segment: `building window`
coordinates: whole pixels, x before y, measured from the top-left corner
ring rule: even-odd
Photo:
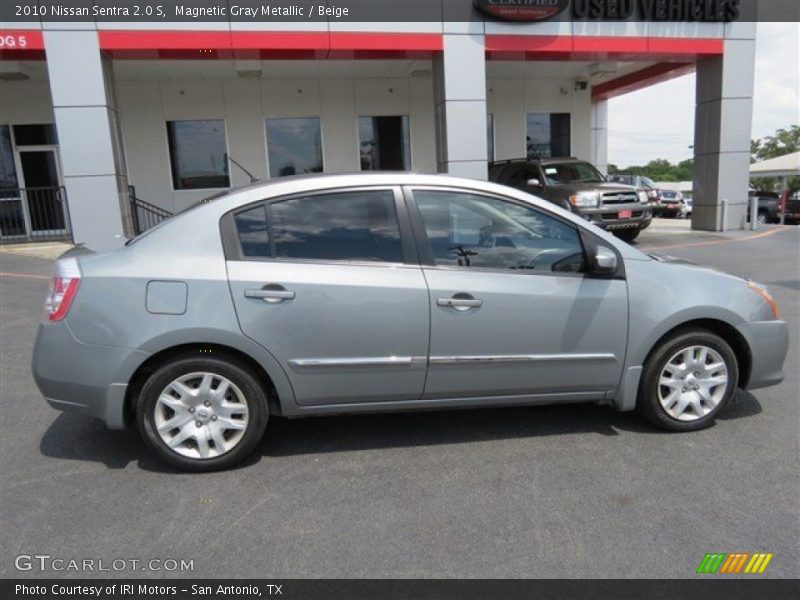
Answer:
[[[493,113],[487,113],[487,155],[489,161],[494,161],[495,154],[494,149],[494,132]]]
[[[526,140],[527,158],[541,157],[567,157],[571,155],[571,148],[570,113],[527,113],[526,118],[527,125]]]
[[[179,190],[217,188],[225,188],[230,186],[227,157],[224,120],[182,120],[167,122],[167,129],[172,176],[174,189]]]
[[[358,125],[359,129],[360,155],[361,170],[411,170],[411,160],[409,130],[409,116],[377,116],[375,117],[359,117]]]
[[[55,125],[51,124],[32,124],[30,125],[14,125],[14,135],[16,146],[58,145],[58,140]]]
[[[267,119],[266,126],[270,177],[279,177],[297,174],[323,172],[320,118],[281,118]]]
[[[2,192],[18,188],[18,182],[11,138],[10,126],[4,125],[0,127],[0,198],[8,196]]]

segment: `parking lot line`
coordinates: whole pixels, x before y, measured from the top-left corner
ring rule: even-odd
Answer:
[[[48,280],[52,278],[42,275],[27,273],[0,272],[0,276],[15,277],[24,278],[39,279]]]
[[[720,240],[715,240],[700,242],[694,242],[690,243],[661,246],[643,246],[638,249],[642,250],[659,250],[681,248],[699,247],[704,246],[734,242],[744,242],[754,240],[754,239],[766,237],[785,230],[783,227],[778,229],[774,229],[745,237]]]

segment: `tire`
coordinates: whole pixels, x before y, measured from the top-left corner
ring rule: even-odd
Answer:
[[[767,213],[765,212],[758,212],[757,215],[757,222],[759,225],[763,225],[768,223],[769,222],[769,218]]]
[[[638,236],[641,230],[637,229],[624,229],[618,230],[613,232],[617,237],[628,243],[633,242]]]
[[[170,361],[154,372],[145,383],[141,391],[137,408],[137,422],[144,441],[164,462],[185,471],[204,472],[230,468],[251,454],[263,436],[268,418],[268,405],[265,390],[250,370],[237,362],[224,357],[214,358],[185,356]],[[171,420],[176,425],[173,429],[167,429]]]
[[[676,333],[658,346],[646,361],[640,382],[637,404],[637,410],[654,425],[667,431],[693,431],[709,427],[730,402],[738,383],[738,365],[736,357],[729,344],[717,335],[701,328]],[[689,369],[681,368],[680,361],[685,365],[687,357],[699,360]],[[705,349],[705,360],[701,361],[703,355],[699,349]],[[670,381],[673,385],[660,385],[664,381]],[[721,363],[725,366],[714,368]]]

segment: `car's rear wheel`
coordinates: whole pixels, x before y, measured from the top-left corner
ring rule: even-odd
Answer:
[[[768,223],[769,218],[767,213],[762,211],[757,213],[757,223],[762,225]]]
[[[738,378],[738,366],[735,354],[728,343],[719,336],[706,330],[697,329],[684,331],[666,340],[654,351],[645,364],[640,385],[637,408],[647,419],[660,428],[672,431],[689,431],[702,429],[711,425],[718,414],[725,409],[736,389]]]
[[[250,454],[263,436],[268,416],[267,399],[263,389],[250,370],[234,361],[221,358],[184,357],[165,364],[150,376],[142,388],[137,411],[137,419],[140,430],[147,444],[166,462],[183,470],[208,471],[229,468]]]
[[[640,232],[639,228],[631,229],[623,229],[614,231],[614,235],[626,242],[630,243],[635,240],[638,236]]]

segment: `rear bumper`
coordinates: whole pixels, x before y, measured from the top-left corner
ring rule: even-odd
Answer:
[[[49,405],[56,409],[102,419],[109,428],[122,429],[126,424],[124,400],[127,387],[127,378],[119,376],[132,361],[140,362],[147,357],[146,353],[118,347],[89,345],[79,342],[73,335],[66,322],[40,324],[33,352],[32,369],[34,380]]]
[[[747,342],[751,353],[751,371],[747,382],[743,387],[749,390],[780,384],[784,378],[783,366],[788,352],[789,344],[788,327],[784,321],[764,321],[762,322],[749,322],[742,325],[737,328]]]

